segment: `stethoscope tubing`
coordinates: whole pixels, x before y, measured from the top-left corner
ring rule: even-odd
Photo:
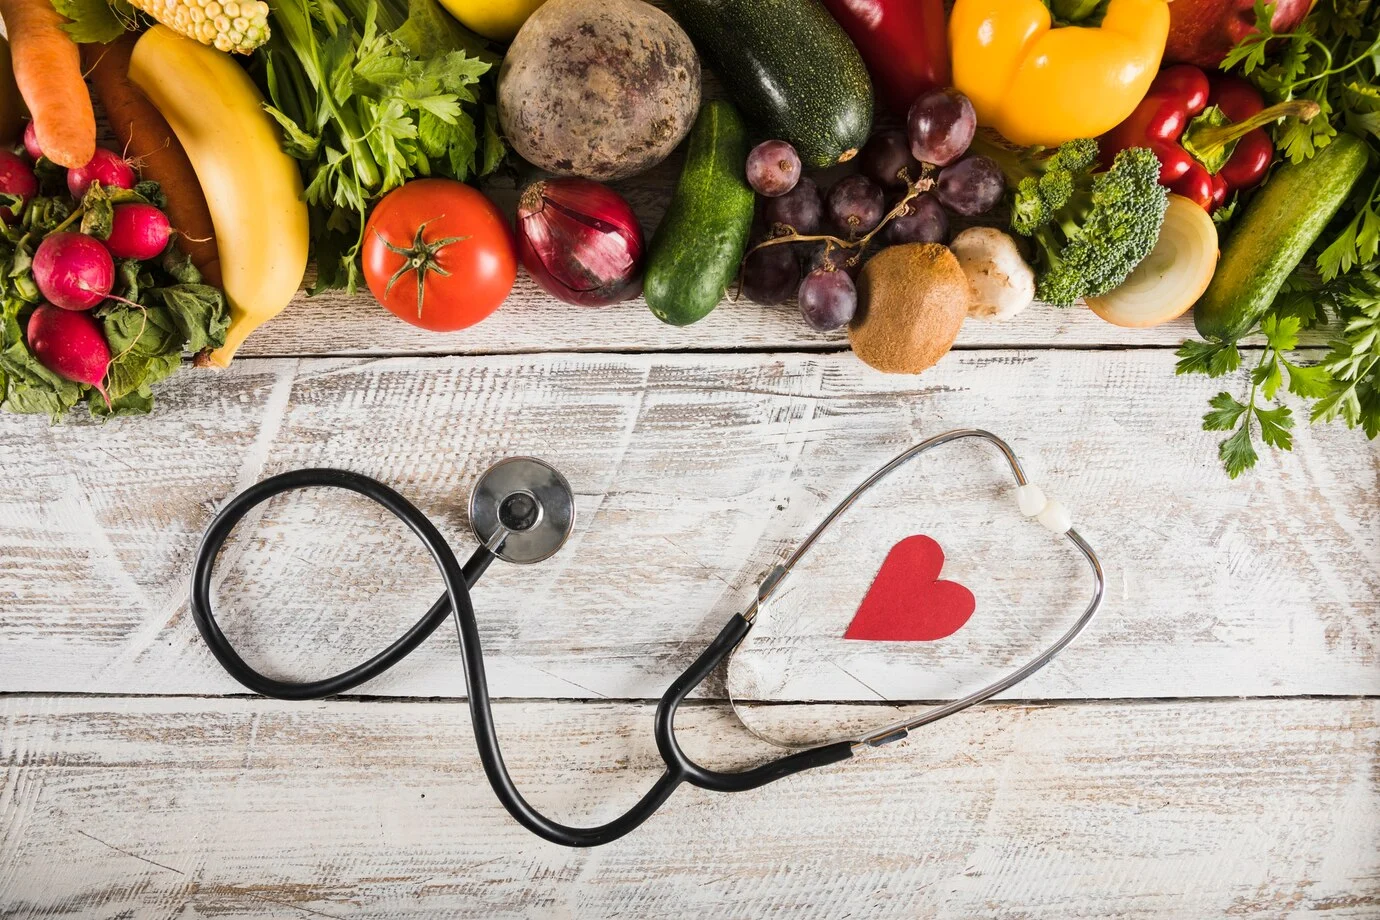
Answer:
[[[596,827],[574,827],[551,820],[525,801],[505,765],[494,721],[481,642],[469,590],[497,556],[489,547],[480,546],[463,567],[432,521],[396,491],[367,476],[334,469],[305,469],[275,476],[256,484],[231,500],[215,518],[202,539],[194,566],[190,606],[195,624],[215,657],[233,678],[256,693],[284,700],[306,700],[338,695],[386,671],[407,656],[452,613],[461,648],[468,703],[478,756],[494,793],[514,819],[535,834],[551,842],[572,847],[593,847],[618,839],[648,820],[683,782],[715,791],[741,791],[756,788],[789,775],[852,757],[852,742],[835,743],[792,754],[752,769],[731,773],[704,768],[684,753],[675,734],[675,715],[685,697],[728,657],[751,628],[751,622],[738,614],[666,691],[656,709],[654,733],[666,770],[645,794],[621,816]],[[304,682],[280,681],[258,672],[241,657],[216,622],[211,602],[215,562],[235,526],[256,506],[284,492],[315,487],[345,488],[379,504],[407,525],[428,550],[442,577],[446,592],[402,637],[364,663],[327,679]]]

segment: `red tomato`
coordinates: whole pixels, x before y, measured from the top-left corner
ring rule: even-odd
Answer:
[[[506,298],[516,278],[517,264],[513,234],[504,216],[490,200],[470,186],[450,179],[416,179],[387,194],[375,207],[366,225],[362,256],[365,278],[371,291],[381,304],[404,321],[432,331],[454,331],[473,325],[488,317]]]

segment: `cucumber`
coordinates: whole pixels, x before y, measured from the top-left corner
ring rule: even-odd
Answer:
[[[668,11],[686,30],[703,59],[710,65],[748,120],[757,139],[783,139],[793,144],[807,167],[823,168],[851,159],[868,139],[873,119],[873,89],[865,64],[851,40],[818,0],[667,0]]]
[[[668,209],[651,242],[644,279],[644,296],[652,313],[667,324],[685,326],[700,320],[716,307],[739,270],[750,232],[754,210],[754,196],[745,179],[745,164],[748,152],[746,129],[741,116],[731,104],[722,100],[704,103],[689,136],[686,161]]]
[[[1367,143],[1352,134],[1342,133],[1310,160],[1279,167],[1259,191],[1226,242],[1212,282],[1194,307],[1195,327],[1204,338],[1233,342],[1250,332],[1276,298],[1283,285],[1347,198],[1368,163]]]

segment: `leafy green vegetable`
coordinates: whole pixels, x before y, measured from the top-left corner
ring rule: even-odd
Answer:
[[[53,0],[54,10],[69,20],[63,27],[76,43],[110,43],[137,23],[134,8],[125,0]]]
[[[317,290],[339,287],[355,290],[359,282],[358,254],[368,209],[372,202],[415,176],[444,176],[463,180],[495,170],[505,154],[490,105],[491,87],[480,85],[497,61],[479,38],[466,31],[437,8],[436,0],[411,0],[405,9],[395,0],[271,0],[272,37],[262,54],[261,78],[272,104],[267,110],[284,129],[286,152],[303,162],[307,201],[312,207],[314,253],[318,267]]]
[[[1380,230],[1380,0],[1321,0],[1295,32],[1276,33],[1270,27],[1274,6],[1258,0],[1255,5],[1256,29],[1231,51],[1222,66],[1245,74],[1271,102],[1300,98],[1316,100],[1323,112],[1308,122],[1288,117],[1273,129],[1277,148],[1293,163],[1309,159],[1344,130],[1367,140],[1373,155],[1370,164],[1351,197],[1305,258],[1254,332],[1267,341],[1250,376],[1250,389],[1243,403],[1224,393],[1213,398],[1204,428],[1234,431],[1220,449],[1224,465],[1232,478],[1255,464],[1257,455],[1251,440],[1256,427],[1266,445],[1287,450],[1292,446],[1290,409],[1282,402],[1281,389],[1311,404],[1311,422],[1340,421],[1373,439],[1380,435]],[[1177,372],[1222,376],[1239,368],[1242,358],[1235,342],[1184,342]],[[1314,364],[1297,363],[1286,357],[1298,348],[1299,331],[1323,326],[1334,321],[1339,331],[1322,360]]]
[[[1038,297],[1056,305],[1072,305],[1078,298],[1103,294],[1120,284],[1154,248],[1167,206],[1167,192],[1158,182],[1160,163],[1153,152],[1145,148],[1131,148],[1118,153],[1110,170],[1098,173],[1098,142],[1088,139],[1070,141],[1050,153],[1036,149],[1014,151],[997,144],[983,141],[980,150],[997,161],[1015,192],[1012,207],[1012,228],[1037,242]]]
[[[96,417],[148,413],[153,407],[152,386],[180,368],[184,351],[195,353],[223,345],[230,318],[223,292],[205,284],[191,262],[171,248],[159,262],[124,261],[118,264],[114,294],[125,301],[109,300],[92,311],[100,322],[113,357],[105,381],[111,401],[109,407],[93,387],[66,380],[44,367],[29,349],[24,332],[30,315],[41,299],[30,270],[34,250],[47,234],[73,225],[108,232],[111,204],[126,201],[163,202],[158,185],[142,182],[137,190],[103,189],[96,183],[77,207],[66,196],[60,174],[41,175],[40,195],[23,208],[13,225],[0,224],[0,407],[19,413],[46,414],[55,421],[84,399]]]

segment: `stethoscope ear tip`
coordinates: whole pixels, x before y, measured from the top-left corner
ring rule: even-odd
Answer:
[[[469,511],[471,527],[477,539],[503,561],[518,564],[531,564],[550,558],[566,543],[573,529],[576,513],[574,494],[566,478],[550,464],[532,457],[512,457],[494,464],[478,480],[470,496]]]

